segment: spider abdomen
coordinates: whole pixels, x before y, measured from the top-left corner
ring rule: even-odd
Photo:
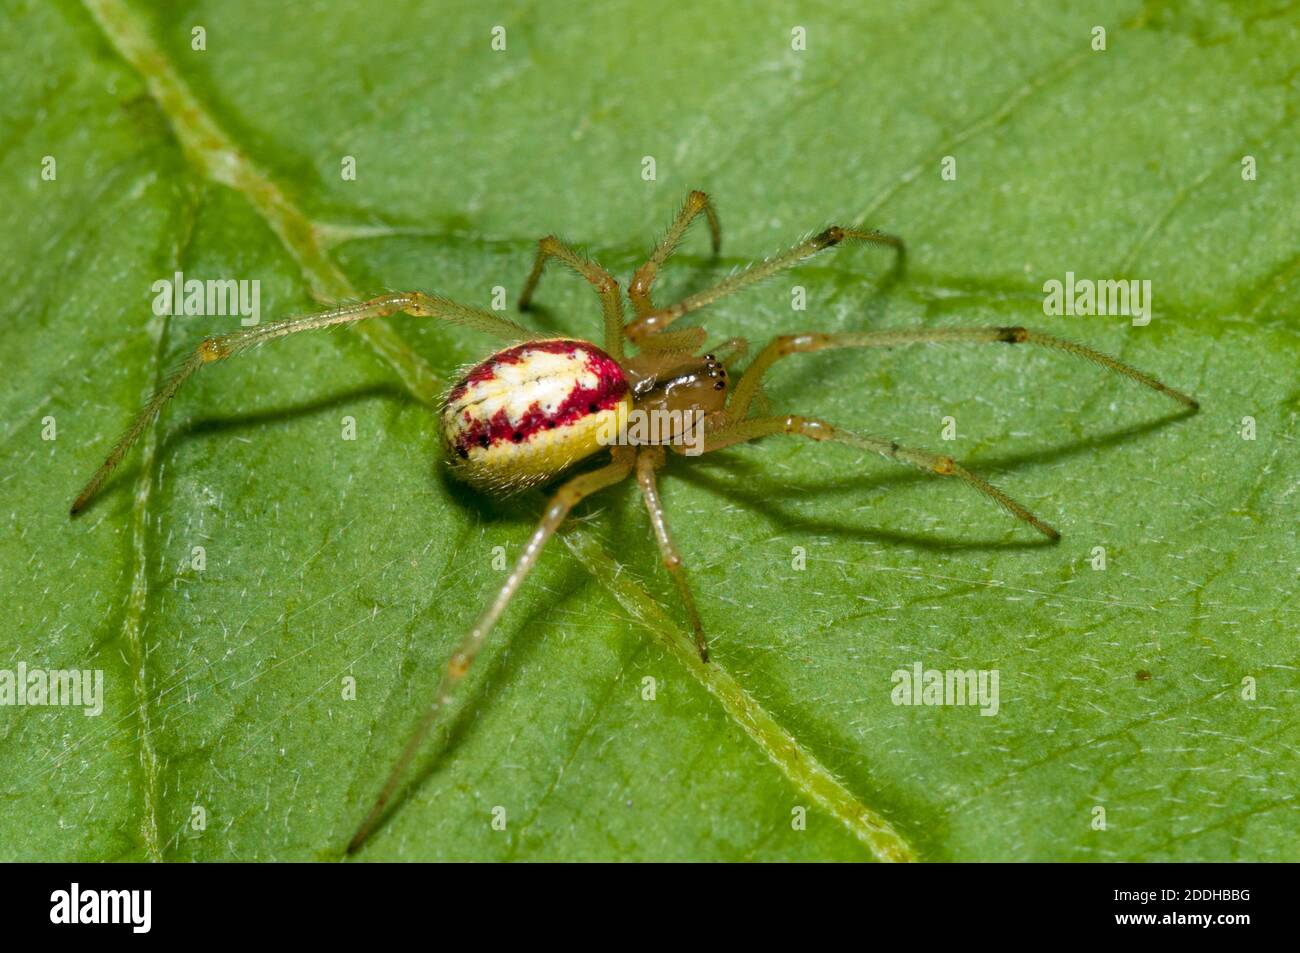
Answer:
[[[441,416],[443,436],[451,468],[456,475],[479,488],[498,491],[513,491],[546,482],[573,464],[602,449],[601,434],[618,433],[618,423],[631,410],[632,395],[620,364],[596,346],[582,340],[561,338],[525,342],[499,351],[468,371],[447,395]]]

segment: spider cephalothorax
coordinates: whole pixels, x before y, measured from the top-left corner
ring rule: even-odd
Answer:
[[[628,296],[637,317],[625,324],[621,291],[611,275],[552,236],[544,237],[518,305],[525,311],[548,260],[557,258],[592,284],[600,298],[604,319],[604,344],[539,335],[502,316],[422,292],[396,292],[353,305],[226,334],[203,341],[143,409],[73,503],[72,513],[80,512],[154,416],[198,368],[290,334],[404,312],[417,317],[432,317],[495,336],[506,345],[466,372],[449,391],[439,413],[450,468],[475,486],[504,492],[550,482],[581,461],[608,453],[602,465],[571,476],[554,491],[541,519],[495,599],[484,610],[451,657],[435,695],[348,848],[356,849],[376,824],[410,760],[545,546],[579,500],[635,473],[663,559],[682,600],[703,659],[709,659],[698,613],[657,492],[656,472],[666,461],[665,446],[684,454],[705,452],[781,433],[841,443],[966,483],[1051,540],[1060,534],[1026,508],[947,456],[906,447],[893,440],[846,431],[822,420],[790,414],[767,416],[759,387],[772,364],[791,355],[840,348],[879,348],[921,343],[1038,345],[1085,359],[1196,409],[1197,401],[1145,373],[1090,348],[1022,327],[956,327],[836,333],[807,332],[778,336],[760,350],[734,383],[716,354],[743,355],[747,345],[737,338],[703,355],[704,329],[670,330],[680,318],[844,241],[870,242],[903,252],[902,240],[884,233],[833,226],[668,307],[655,307],[650,298],[656,275],[692,221],[701,214],[708,220],[715,254],[720,240],[719,222],[708,197],[693,191],[666,234],[628,285]],[[666,418],[668,425],[632,433],[629,417]]]

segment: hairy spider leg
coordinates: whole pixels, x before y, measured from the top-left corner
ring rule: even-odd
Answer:
[[[638,344],[667,327],[681,317],[795,265],[822,250],[836,246],[846,241],[860,241],[893,247],[901,257],[905,252],[904,241],[897,236],[874,230],[862,230],[832,226],[784,251],[725,279],[714,286],[684,298],[678,303],[640,315],[626,326],[627,339]]]
[[[635,452],[631,447],[613,447],[611,462],[599,469],[575,476],[563,484],[551,498],[544,514],[531,535],[513,569],[495,598],[484,610],[451,657],[430,706],[410,736],[375,802],[349,843],[348,853],[356,852],[381,818],[385,807],[400,782],[405,770],[435,723],[439,714],[451,701],[455,689],[468,672],[487,637],[534,566],[542,550],[574,507],[584,498],[627,477],[633,469]]]
[[[1150,375],[1098,351],[1054,336],[1020,327],[987,327],[983,328],[948,328],[840,333],[836,334],[812,333],[779,336],[764,347],[745,371],[732,393],[727,410],[731,420],[744,420],[764,375],[775,362],[792,354],[839,348],[864,348],[887,347],[917,343],[1029,343],[1057,350],[1091,362],[1168,396],[1195,411],[1200,406],[1195,399],[1167,385]]]
[[[794,415],[786,415],[727,423],[705,436],[703,452],[707,453],[722,448],[776,434],[797,435],[817,441],[832,441],[867,450],[937,475],[956,477],[995,502],[1010,514],[1054,541],[1060,538],[1059,532],[1001,490],[960,465],[950,457],[904,446],[894,441],[848,431],[818,419]]]
[[[702,191],[693,190],[687,197],[672,223],[648,259],[634,274],[628,288],[628,295],[638,316],[652,312],[651,291],[659,270],[672,253],[696,217],[702,213],[706,216],[710,230],[712,254],[716,257],[720,253],[721,237],[721,228],[716,209],[708,195]]]
[[[640,452],[636,460],[636,474],[652,527],[658,543],[663,563],[670,575],[688,614],[696,644],[702,660],[708,663],[709,657],[707,645],[698,611],[687,578],[682,559],[676,547],[667,524],[665,512],[657,487],[655,470],[664,464],[665,455],[662,446],[652,446]]]
[[[401,312],[420,317],[434,317],[509,341],[535,339],[541,335],[490,312],[417,291],[413,292],[394,292],[365,301],[208,338],[201,342],[146,403],[72,504],[71,515],[80,512],[126,455],[153,419],[193,373],[205,365],[231,357],[263,343],[299,332],[348,324],[371,318],[388,316]]]
[[[519,299],[518,306],[521,311],[530,310],[533,295],[547,263],[552,258],[557,258],[594,286],[601,301],[604,318],[604,350],[616,360],[621,362],[624,358],[622,301],[619,285],[609,272],[595,262],[581,255],[554,235],[540,238],[537,257]]]

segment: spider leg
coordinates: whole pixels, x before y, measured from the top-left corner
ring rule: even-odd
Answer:
[[[749,343],[747,339],[739,337],[731,337],[713,348],[713,352],[723,364],[728,364],[733,361],[744,357],[749,351]]]
[[[658,542],[663,562],[675,585],[688,614],[701,659],[705,662],[709,661],[707,645],[699,615],[688,582],[683,562],[669,531],[662,502],[657,490],[655,470],[664,463],[664,453],[662,447],[654,446],[640,452],[636,460],[636,474],[651,523]]]
[[[672,331],[667,331],[650,335],[638,344],[642,353],[666,353],[673,352],[694,354],[702,347],[708,336],[707,330],[702,327],[693,327]]]
[[[538,255],[519,299],[518,306],[521,311],[529,310],[536,287],[550,258],[557,258],[594,286],[601,301],[604,317],[606,352],[617,361],[623,360],[623,319],[622,302],[618,283],[604,268],[580,254],[552,234],[539,239]]]
[[[587,496],[624,478],[632,471],[635,451],[625,447],[614,447],[610,464],[599,469],[576,476],[564,483],[551,498],[544,514],[530,537],[514,567],[494,600],[487,606],[451,657],[430,706],[415,728],[390,772],[381,792],[346,848],[349,853],[356,852],[379,821],[385,807],[398,785],[404,772],[434,724],[440,711],[450,703],[455,689],[468,672],[487,637],[535,564],[542,550],[575,505]]]
[[[861,230],[832,226],[781,253],[756,264],[725,279],[713,287],[689,296],[676,304],[638,315],[625,329],[628,340],[638,343],[666,327],[684,315],[697,310],[723,297],[737,292],[778,272],[792,267],[821,250],[838,245],[845,241],[862,241],[893,247],[901,256],[905,251],[904,241],[897,236],[873,230]]]
[[[651,288],[660,268],[671,255],[687,230],[697,216],[702,213],[706,215],[710,230],[712,253],[716,256],[720,251],[721,233],[720,222],[715,208],[707,194],[697,189],[690,193],[667,231],[649,258],[634,274],[628,288],[628,295],[638,316],[647,314],[654,310],[650,295]]]
[[[774,339],[758,354],[734,388],[727,408],[728,416],[733,420],[743,420],[767,370],[777,361],[792,354],[851,347],[887,347],[917,343],[1028,343],[1054,349],[1087,360],[1168,396],[1194,410],[1200,407],[1195,399],[1163,383],[1150,375],[1098,351],[1054,336],[1020,327],[989,327],[985,328],[946,328],[830,334],[814,333],[781,336]]]
[[[938,475],[958,478],[996,503],[1013,516],[1028,524],[1051,540],[1059,539],[1059,532],[1002,491],[960,465],[950,457],[903,446],[894,441],[859,434],[836,427],[822,420],[794,415],[758,418],[722,425],[705,436],[703,452],[707,453],[721,448],[775,434],[799,435],[818,441],[832,441],[867,450]]]
[[[152,420],[194,372],[208,364],[228,358],[266,342],[300,332],[348,324],[371,318],[384,317],[402,312],[421,317],[435,317],[507,340],[524,340],[539,337],[536,333],[490,312],[456,303],[444,298],[419,292],[393,292],[370,300],[211,337],[201,342],[148,401],[96,471],[71,506],[72,516],[81,511],[121,461]]]

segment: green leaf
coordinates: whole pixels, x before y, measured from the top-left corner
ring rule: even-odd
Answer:
[[[206,335],[238,327],[238,316],[154,316],[152,283],[173,277],[258,279],[262,320],[313,310],[322,301],[418,287],[486,308],[496,285],[517,295],[541,234],[565,235],[627,281],[690,187],[708,188],[724,220],[721,260],[693,233],[665,270],[656,300],[670,302],[833,221],[889,229],[909,241],[905,270],[880,248],[842,248],[696,315],[714,340],[812,330],[1027,324],[1102,349],[1198,396],[1204,409],[1188,418],[1162,397],[1054,351],[977,345],[824,353],[779,363],[767,389],[773,406],[953,455],[1060,528],[1053,546],[963,486],[840,446],[777,438],[668,466],[660,486],[698,598],[716,666],[697,665],[632,481],[592,499],[524,586],[364,859],[830,859],[1285,860],[1299,853],[1289,763],[1297,748],[1296,533],[1297,198],[1295,10],[1245,11],[1229,3],[1112,4],[1084,13],[1041,5],[805,4],[796,14],[752,6],[334,4],[285,20],[248,1],[184,7],[18,2],[0,39],[0,135],[7,228],[0,230],[3,356],[0,583],[10,618],[0,669],[102,669],[105,710],[0,706],[0,857],[7,859],[338,859],[467,626],[503,581],[492,549],[516,557],[540,510],[537,498],[494,503],[450,481],[440,466],[432,395],[490,341],[415,318],[289,338],[197,373],[83,515],[69,521],[67,506],[160,377]],[[1044,315],[1043,284],[1066,276],[1151,280],[1154,318]],[[999,708],[894,705],[894,672],[922,668],[999,671]],[[548,330],[599,338],[599,304],[588,286],[557,269],[542,282],[535,321]],[[792,286],[807,288],[807,310],[791,310]]]

